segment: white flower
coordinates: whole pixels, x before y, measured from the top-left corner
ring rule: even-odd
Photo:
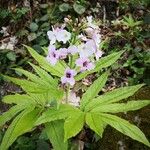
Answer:
[[[57,31],[56,38],[60,43],[62,41],[64,44],[71,39],[71,33],[70,33],[67,31],[63,29],[61,29],[58,33]]]
[[[93,55],[96,51],[96,46],[94,41],[92,40],[88,40],[84,45],[83,43],[78,46],[80,58],[81,56],[82,58],[85,57],[87,58]]]
[[[77,36],[79,37],[78,38],[82,40],[83,41],[87,41],[88,40],[87,37],[82,34],[81,34]]]
[[[79,107],[80,97],[77,97],[75,92],[71,91],[73,92],[70,92],[68,99],[68,103],[72,105],[77,107],[78,105]]]
[[[3,33],[3,36],[8,36],[9,35],[8,30],[8,28],[6,27],[2,27],[2,31],[1,29],[0,33]]]
[[[55,44],[56,40],[56,37],[53,31],[48,31],[47,34],[50,41],[51,46],[52,45]]]
[[[86,17],[87,21],[87,26],[93,28],[94,29],[98,29],[98,26],[95,24],[93,22],[92,16],[88,16]]]
[[[95,32],[94,32],[92,36],[92,38],[95,42],[98,49],[101,42],[101,35],[99,33]]]

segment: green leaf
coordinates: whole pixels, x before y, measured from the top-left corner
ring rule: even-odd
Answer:
[[[14,70],[25,75],[25,76],[28,77],[28,79],[30,79],[31,81],[33,81],[33,82],[38,82],[38,83],[42,84],[42,83],[44,84],[43,81],[37,76],[30,72],[20,68],[16,68]],[[41,82],[42,82],[42,83]]]
[[[60,65],[62,64],[58,62],[55,66],[52,66],[46,59],[46,58],[38,54],[35,50],[28,46],[24,45],[30,53],[35,60],[39,63],[42,68],[49,72],[53,75],[55,75],[59,77],[62,77],[64,73],[65,67],[64,69],[63,65]]]
[[[30,25],[30,29],[33,33],[34,32],[38,30],[38,25],[35,23],[33,21]]]
[[[10,60],[12,61],[16,61],[16,54],[14,52],[11,52],[7,53],[6,57]]]
[[[59,89],[56,89],[56,87],[52,87],[52,85],[50,84],[43,84],[41,85],[38,80],[37,83],[36,83],[26,80],[19,79],[7,76],[5,76],[3,75],[4,78],[11,81],[16,84],[22,86],[20,87],[28,93],[36,93],[40,94],[39,93],[43,94],[43,93],[47,94],[46,93],[50,95],[51,97],[59,100],[60,99],[63,97],[63,91]]]
[[[72,106],[68,105],[60,105],[59,109],[54,108],[50,108],[41,115],[43,116],[40,116],[36,122],[36,125],[40,125],[40,124],[53,121],[67,118],[69,116],[73,113],[76,112],[80,112],[80,110]]]
[[[46,81],[48,83],[54,86],[55,87],[57,87],[58,84],[56,80],[54,79],[53,78],[50,74],[49,74],[43,69],[38,66],[35,65],[31,63],[29,63],[40,77]]]
[[[93,111],[90,112],[107,112],[114,113],[123,112],[134,111],[142,108],[150,104],[150,100],[140,100],[136,101],[130,101],[126,103],[122,103],[118,104],[120,103],[108,104],[105,105],[105,104],[98,106],[91,110]]]
[[[35,102],[29,95],[25,94],[20,94],[22,95],[18,94],[14,94],[16,95],[9,95],[5,96],[2,100],[4,103],[11,104],[24,105],[28,105],[35,104]]]
[[[26,91],[26,92],[35,93],[41,93],[47,90],[47,88],[43,86],[43,87],[38,85],[38,84],[35,83],[27,80],[19,79],[13,77],[5,76],[7,75],[3,76],[4,78],[5,79],[6,79],[16,84],[22,86],[20,87]]]
[[[62,3],[64,4],[59,5],[59,10],[62,12],[66,12],[72,7],[67,3]]]
[[[75,3],[74,3],[73,7],[76,13],[78,13],[80,15],[84,13],[85,11],[85,7],[79,4]]]
[[[55,121],[48,123],[45,124],[46,134],[47,132],[48,137],[50,140],[50,141],[52,144],[54,150],[67,150],[68,148],[68,143],[66,142],[64,142],[64,122],[62,120],[59,120]]]
[[[65,134],[64,141],[68,140],[68,139],[77,135],[82,129],[84,125],[84,117],[85,117],[84,113],[80,111],[81,112],[75,112],[69,117],[65,120],[64,127]]]
[[[91,101],[90,102],[86,107],[85,110],[87,111],[91,110],[96,107],[103,104],[108,104],[117,102],[123,99],[125,99],[129,97],[130,96],[131,96],[143,86],[143,84],[141,84],[134,86],[122,87],[106,93],[105,94],[100,96],[96,98]]]
[[[36,39],[37,38],[37,34],[35,33],[30,33],[30,35],[29,33],[27,37],[29,42],[30,42]]]
[[[6,122],[10,120],[15,116],[21,111],[25,109],[26,106],[21,105],[23,106],[14,105],[16,106],[11,107],[8,111],[3,113],[0,117],[0,127],[4,125]]]
[[[111,126],[122,133],[132,138],[133,139],[143,143],[144,144],[150,147],[150,143],[149,142],[146,138],[142,131],[137,127],[136,126],[131,124],[127,121],[116,116],[108,114],[99,114],[102,120],[103,121]]]
[[[105,84],[107,80],[108,76],[108,72],[106,72],[102,74],[99,78],[94,81],[94,82],[87,90],[83,95],[81,101],[81,109],[83,109],[90,101],[91,100],[97,96],[100,91],[101,91]]]
[[[33,110],[34,108],[35,107],[31,107],[25,110],[16,117],[11,124],[7,130],[3,138],[0,148],[0,150],[7,150],[12,143],[21,135],[29,131],[33,128],[34,123],[36,120],[38,116],[39,110]]]
[[[88,113],[86,115],[86,124],[96,133],[102,138],[102,135],[106,126],[106,123],[102,121],[102,120],[99,115],[100,114]]]
[[[82,73],[78,74],[80,75],[75,76],[76,81],[82,80],[81,79],[86,77],[88,75],[92,73],[100,71],[102,68],[105,68],[110,66],[118,60],[123,53],[125,51],[121,51],[119,52],[115,52],[107,56],[101,58],[96,64],[96,65],[95,69],[94,69],[90,71],[86,71]]]

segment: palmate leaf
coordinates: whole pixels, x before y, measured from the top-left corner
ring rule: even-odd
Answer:
[[[64,125],[64,133],[65,131],[64,141],[66,141],[70,138],[76,136],[82,129],[84,125],[85,119],[85,115],[84,113],[80,111],[81,112],[75,112],[66,119]]]
[[[80,106],[81,104],[80,108],[83,109],[84,109],[85,105],[87,105],[90,101],[91,100],[96,97],[101,90],[104,86],[107,80],[108,76],[108,72],[106,72],[102,74],[99,78],[94,81],[94,82],[87,90],[83,95],[81,101],[81,102]]]
[[[53,121],[45,124],[46,134],[47,132],[48,137],[50,140],[50,141],[52,144],[54,150],[68,150],[68,144],[67,140],[65,143],[64,140],[64,121],[60,120],[56,120],[58,121]]]
[[[4,100],[2,101],[8,104],[16,104],[20,106],[21,107],[22,105],[26,105],[24,106],[29,107],[33,105],[34,106],[44,106],[45,104],[50,98],[48,95],[43,93],[44,94],[39,94],[30,93],[26,94],[19,94],[9,95],[5,96],[2,100]]]
[[[149,142],[146,138],[142,131],[137,127],[135,125],[131,124],[127,121],[116,116],[108,114],[100,113],[99,114],[100,118],[101,116],[101,120],[107,124],[108,124],[117,130],[126,135],[132,138],[133,139],[138,141],[150,147],[150,143]]]
[[[99,97],[92,99],[94,100],[91,100],[89,104],[85,106],[85,110],[88,111],[89,111],[100,105],[104,104],[108,104],[117,102],[121,100],[129,97],[130,96],[131,96],[143,86],[143,84],[141,84],[134,86],[122,87],[106,93],[104,95],[98,96]]]
[[[54,87],[58,85],[57,81],[54,79],[52,79],[54,78],[43,69],[38,66],[35,65],[31,63],[29,63],[33,68],[38,75],[48,83],[54,86]]]
[[[86,115],[86,124],[96,133],[102,138],[102,135],[107,124],[104,122],[102,120],[99,115],[100,114],[88,113]]]
[[[31,81],[19,79],[12,77],[6,76],[2,76],[6,79],[13,82],[14,83],[21,86],[22,89],[28,93],[35,93],[39,94],[39,93],[43,94],[43,93],[47,94],[46,93],[50,95],[53,98],[58,99],[62,98],[63,94],[63,91],[59,89],[57,89],[54,87],[53,87],[49,84],[50,85],[46,84],[39,84],[39,81],[35,82],[37,83]]]
[[[26,108],[27,107],[23,105],[21,106],[16,105],[12,107],[8,110],[8,111],[3,113],[0,117],[0,127],[4,125],[6,122],[10,120],[14,117],[20,112]]]
[[[105,68],[110,66],[118,60],[123,53],[125,51],[122,51],[118,52],[114,52],[114,53],[107,56],[101,58],[96,64],[96,65],[95,69],[94,69],[90,71],[86,71],[77,75],[76,77],[75,75],[75,80],[78,81],[84,78],[88,75],[92,73],[100,71],[102,68]]]
[[[48,84],[44,82],[44,81],[34,74],[30,72],[20,68],[15,68],[14,70],[25,75],[28,79],[34,82],[37,82],[42,85],[46,84]]]
[[[24,45],[30,53],[34,59],[38,62],[41,67],[52,74],[53,75],[55,75],[59,77],[62,77],[64,73],[65,68],[64,67],[61,63],[58,62],[55,66],[53,66],[49,63],[48,62],[45,57],[42,56],[38,54],[35,50],[28,46]]]
[[[64,104],[63,104],[59,106],[59,109],[55,108],[50,108],[41,115],[38,119],[35,124],[38,125],[42,124],[43,123],[49,122],[57,120],[64,119],[75,113],[78,114],[76,113],[80,112],[80,110],[72,106]]]
[[[29,131],[34,127],[34,123],[36,120],[38,116],[39,112],[39,110],[38,109],[34,109],[34,107],[28,107],[30,108],[26,109],[17,116],[13,121],[7,130],[3,138],[0,148],[0,150],[7,150],[12,143],[21,135]]]
[[[139,100],[135,101],[130,101],[126,103],[122,103],[106,104],[105,106],[105,104],[98,106],[91,110],[93,111],[90,112],[106,112],[115,113],[122,112],[133,111],[143,108],[143,107],[148,105],[150,104],[150,100]]]

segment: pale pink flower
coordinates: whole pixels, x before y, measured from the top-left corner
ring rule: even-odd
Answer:
[[[58,52],[56,50],[54,45],[49,45],[48,50],[48,54],[46,58],[49,63],[54,66],[57,62],[59,58]]]
[[[100,57],[102,57],[103,53],[101,50],[97,50],[95,54],[96,60],[99,60]]]
[[[58,33],[57,31],[56,38],[58,42],[63,42],[64,44],[71,39],[71,33],[63,29],[61,29]]]
[[[75,83],[74,75],[75,76],[77,74],[75,70],[68,68],[65,70],[64,76],[60,78],[62,79],[61,80],[62,84],[64,84],[69,83],[72,87]]]
[[[95,65],[87,58],[78,58],[75,63],[76,63],[77,66],[80,67],[80,71],[82,72],[86,70],[90,71],[90,70],[94,69]]]
[[[94,41],[92,40],[88,40],[84,45],[83,43],[78,46],[79,52],[80,57],[89,57],[93,55],[96,51],[96,46]]]
[[[78,53],[79,50],[78,50],[77,46],[73,45],[72,45],[68,47],[68,54],[72,54],[73,55],[77,53]]]
[[[59,58],[60,59],[65,59],[67,56],[68,52],[66,48],[61,48],[58,50]]]

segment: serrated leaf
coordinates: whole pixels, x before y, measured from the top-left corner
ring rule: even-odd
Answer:
[[[100,71],[102,68],[105,68],[110,66],[118,60],[123,53],[125,51],[121,51],[119,52],[115,52],[107,56],[101,58],[96,64],[96,65],[95,69],[94,69],[90,71],[86,71],[82,73],[78,74],[80,75],[75,76],[75,80],[77,81],[81,80],[81,79],[86,77],[88,75],[92,73]]]
[[[50,74],[49,74],[43,69],[38,66],[35,65],[31,63],[29,63],[33,68],[38,75],[48,83],[53,85],[54,87],[58,85],[57,81],[54,79],[53,78]]]
[[[49,137],[51,144],[52,142],[53,149],[58,150],[67,150],[68,148],[68,143],[66,142],[64,142],[64,121],[60,120],[56,120],[58,121],[53,121],[49,123],[46,123],[45,126],[46,132],[48,136],[48,139]]]
[[[0,148],[0,150],[7,150],[9,147],[17,138],[18,137],[23,134],[29,131],[33,128],[34,123],[36,120],[38,116],[39,110],[34,110],[33,111],[34,107],[29,107],[29,108],[25,110],[16,117],[11,124],[7,130],[3,138]]]
[[[15,116],[21,111],[25,109],[27,107],[23,105],[21,106],[16,105],[12,107],[7,111],[3,113],[2,114],[0,117],[0,127],[4,125],[6,122],[10,120]]]
[[[22,86],[20,87],[28,93],[39,93],[37,94],[42,93],[40,94],[46,93],[50,95],[51,97],[59,100],[60,99],[63,97],[63,91],[59,89],[57,89],[53,87],[49,84],[50,85],[46,84],[42,86],[41,85],[41,84],[36,83],[26,80],[19,79],[12,77],[6,76],[2,76],[6,79],[11,81],[16,84]]]
[[[68,139],[77,135],[82,129],[84,125],[84,119],[85,121],[84,117],[85,117],[84,113],[80,111],[81,112],[75,112],[65,120],[64,127],[65,136],[64,137],[64,141],[68,140]]]
[[[99,116],[98,114],[91,113],[87,113],[86,116],[86,124],[96,133],[102,138],[102,135],[106,126],[106,123],[102,121],[102,120]]]
[[[144,134],[139,128],[132,124],[131,124],[127,121],[116,116],[108,114],[98,114],[102,117],[101,118],[103,121],[111,126],[122,133],[132,138],[133,139],[138,141],[150,147],[150,143],[149,142],[146,138]]]
[[[5,103],[10,104],[25,105],[28,105],[35,104],[35,102],[29,95],[25,94],[16,94],[12,95],[8,95],[6,96],[1,100]]]
[[[43,116],[40,116],[36,122],[36,125],[40,125],[40,124],[53,121],[67,118],[69,116],[73,113],[76,112],[80,112],[80,110],[76,108],[69,105],[60,105],[59,109],[54,108],[50,108],[41,115]]]
[[[10,77],[5,75],[4,77],[3,75],[4,79],[8,79],[7,80],[12,82],[16,84],[21,86],[21,88],[27,92],[34,93],[41,93],[47,90],[47,88],[43,86],[44,87],[40,86],[39,88],[39,85],[33,82],[27,80],[14,78],[15,77]]]
[[[104,104],[108,104],[117,102],[123,99],[125,99],[129,97],[130,96],[131,96],[143,86],[143,84],[141,84],[134,86],[122,87],[106,93],[105,94],[100,96],[96,98],[91,101],[90,102],[86,107],[85,110],[87,111],[91,110],[100,105]]]
[[[33,82],[38,82],[39,83],[42,84],[42,83],[44,84],[43,81],[37,76],[36,75],[30,72],[20,68],[16,68],[14,70],[25,75],[26,77],[28,77],[28,79],[30,79],[31,81],[33,81]],[[42,83],[41,82],[42,82]]]
[[[93,111],[90,112],[107,112],[114,113],[123,112],[134,111],[142,108],[150,104],[150,100],[138,100],[134,101],[130,101],[126,103],[122,103],[118,104],[120,103],[108,104],[105,105],[105,104],[98,106],[91,110]]]
[[[65,67],[64,69],[63,65],[60,65],[62,64],[58,62],[55,66],[52,66],[46,59],[46,58],[38,54],[35,50],[28,46],[24,45],[30,53],[35,60],[39,63],[42,68],[49,72],[53,75],[55,75],[59,77],[62,77],[64,73]]]
[[[94,82],[87,90],[83,95],[81,101],[81,103],[80,108],[83,109],[90,101],[91,100],[97,96],[100,91],[101,91],[105,84],[107,80],[108,76],[108,72],[106,72],[102,74],[99,78],[94,81]]]

